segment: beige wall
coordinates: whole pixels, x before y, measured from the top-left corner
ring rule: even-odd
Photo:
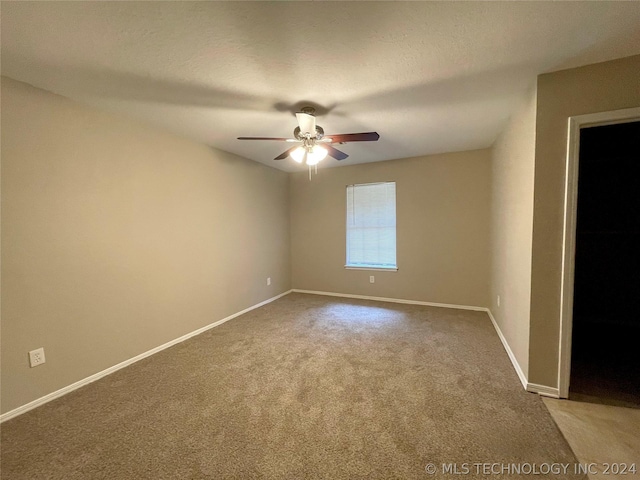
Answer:
[[[310,183],[307,172],[292,174],[290,182],[292,269],[293,288],[475,306],[488,306],[489,294],[490,150],[478,150],[319,170]],[[346,184],[397,181],[397,272],[345,270]],[[369,284],[369,275],[375,275],[375,284]]]
[[[567,119],[571,116],[640,106],[640,55],[538,76],[537,99],[534,215],[532,254],[532,278],[529,376],[530,382],[553,387],[557,386],[560,303],[560,290],[564,191],[567,134]]]
[[[2,412],[6,412],[67,385],[285,291],[290,288],[288,189],[287,174],[129,120],[85,107],[63,98],[3,77],[2,92]],[[44,346],[47,364],[29,369],[27,351]],[[267,275],[273,278],[272,286],[266,287]]]
[[[494,144],[492,150],[492,169],[491,246],[492,250],[491,281],[491,311],[526,377],[528,370],[531,269],[531,243],[533,223],[533,200],[535,145],[536,92],[534,87],[517,111],[513,114],[505,128]],[[500,307],[496,304],[500,294]]]
[[[537,86],[490,150],[470,151],[320,170],[310,183],[306,173],[287,174],[132,121],[96,110],[2,77],[2,413],[291,288],[490,307],[529,382],[557,387],[562,233],[567,122],[568,116],[640,106],[640,55],[608,62],[539,76]],[[379,181],[397,181],[398,272],[345,270],[345,185]],[[43,346],[48,363],[29,369],[27,351]],[[265,277],[272,276],[273,284],[267,288]],[[376,284],[367,282],[373,273]]]

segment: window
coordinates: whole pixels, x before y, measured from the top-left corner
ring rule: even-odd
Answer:
[[[346,268],[369,268],[397,270],[396,257],[396,186],[395,182],[378,183],[351,185],[347,186]]]

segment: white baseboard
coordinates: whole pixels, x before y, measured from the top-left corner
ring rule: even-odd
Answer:
[[[529,383],[526,376],[519,365],[516,358],[507,342],[490,310],[486,309],[487,312],[502,343],[525,390],[529,392],[536,393],[540,395],[556,398],[559,398],[559,389],[555,387],[551,387],[539,384]]]
[[[127,366],[202,333],[237,317],[280,298],[292,292],[292,289],[283,293],[268,299],[222,319],[184,335],[129,359],[76,382],[23,405],[1,415],[0,416],[0,423],[15,417],[64,395],[79,388],[95,381]]]
[[[540,395],[555,398],[560,398],[559,389],[555,387],[551,387],[543,385],[531,383],[527,383],[526,390],[530,392],[539,394]]]
[[[83,379],[0,415],[0,423],[15,417],[64,395],[145,358],[202,333],[246,313],[276,300],[292,292],[328,296],[360,299],[395,303],[419,305],[487,312],[492,323],[524,387],[527,391],[550,397],[559,398],[559,392],[558,388],[529,383],[489,309],[485,307],[449,304],[380,297],[296,289],[292,289],[217,321],[129,359]]]
[[[508,343],[491,312],[488,308],[486,310],[497,333],[519,378],[522,384],[524,389],[527,390],[528,385],[528,381],[526,376],[520,366],[515,356]]]
[[[297,289],[293,289],[292,292],[328,296],[360,299],[395,303],[408,304],[431,306],[437,307],[457,309],[477,311],[488,311],[485,307],[472,306],[449,304],[410,300],[391,298],[370,296],[330,292],[316,291]]]
[[[520,366],[507,341],[500,329],[490,310],[486,308],[486,310],[503,345],[521,382],[526,391],[549,397],[559,398],[559,389],[555,387],[551,387],[544,385],[529,383],[527,378]]]

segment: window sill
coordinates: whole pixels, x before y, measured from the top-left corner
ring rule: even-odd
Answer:
[[[345,269],[354,270],[368,270],[389,271],[398,271],[398,267],[393,267],[371,266],[364,266],[344,265]]]

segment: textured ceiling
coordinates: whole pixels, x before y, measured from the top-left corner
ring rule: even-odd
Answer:
[[[278,162],[270,160],[290,146],[286,143],[237,141],[238,136],[290,136],[297,123],[292,113],[305,104],[318,106],[318,122],[328,134],[377,130],[381,136],[379,142],[341,145],[350,156],[340,164],[361,163],[490,146],[519,101],[539,73],[640,53],[640,2],[157,2],[2,2],[2,74],[101,108],[135,116],[218,148],[291,172],[301,168],[289,159]],[[339,165],[329,157],[321,167]]]

